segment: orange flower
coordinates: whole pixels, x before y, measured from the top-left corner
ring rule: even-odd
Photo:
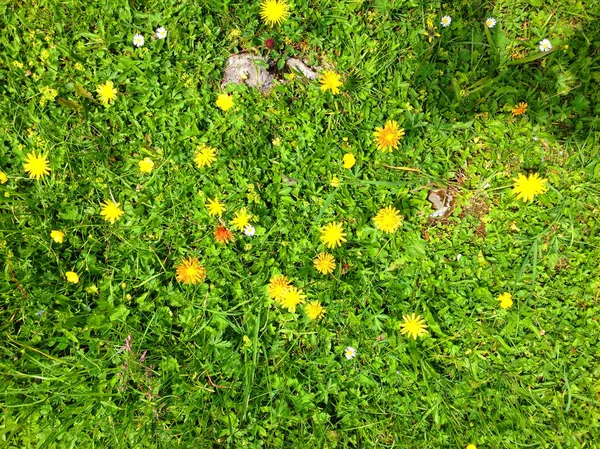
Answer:
[[[523,114],[527,111],[528,104],[524,102],[521,102],[511,109],[513,110],[511,111],[514,116],[522,115]]]
[[[232,233],[224,226],[220,226],[216,228],[214,235],[216,241],[220,243],[228,243],[231,241],[233,241],[234,237]]]

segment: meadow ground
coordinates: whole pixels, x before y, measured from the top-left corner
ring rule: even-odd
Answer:
[[[219,448],[224,447],[373,448],[600,448],[599,298],[600,294],[600,88],[600,4],[581,0],[460,0],[449,2],[406,0],[294,0],[283,23],[266,24],[258,0],[157,1],[7,0],[0,2],[0,249],[3,271],[0,293],[0,448]],[[278,81],[266,95],[246,85],[220,85],[228,56],[241,52],[266,56]],[[309,80],[286,68],[290,56],[322,71],[319,80]],[[428,196],[434,190],[451,207],[436,218]],[[375,131],[395,120],[400,130],[376,138]]]

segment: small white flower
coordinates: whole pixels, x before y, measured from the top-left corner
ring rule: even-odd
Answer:
[[[255,229],[252,225],[248,225],[244,230],[244,234],[251,237],[255,235]]]
[[[458,253],[460,254],[457,254],[456,259],[458,261],[462,258],[462,254]]]
[[[539,43],[539,50],[542,52],[547,52],[551,50],[552,49],[552,45],[550,41],[551,40],[545,39]]]
[[[133,38],[133,45],[136,47],[142,47],[144,44],[144,39],[143,35],[139,34],[135,34]]]
[[[353,359],[356,355],[356,349],[350,346],[346,348],[344,352],[344,356],[349,360]]]
[[[538,141],[539,139],[539,137],[538,136],[534,136],[533,139],[534,141]]]
[[[163,27],[158,27],[155,32],[157,40],[158,39],[165,39],[167,35],[167,30]]]
[[[486,19],[485,23],[487,27],[491,29],[492,28],[496,25],[496,19],[490,17]]]
[[[443,16],[441,20],[441,26],[443,27],[447,27],[451,24],[452,18],[449,16]]]

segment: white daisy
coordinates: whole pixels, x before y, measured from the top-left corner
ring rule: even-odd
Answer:
[[[155,32],[157,40],[158,39],[165,39],[167,35],[167,30],[163,27],[158,27]]]
[[[485,20],[485,25],[489,28],[491,29],[492,28],[496,25],[496,19],[490,17]]]
[[[441,20],[441,26],[443,27],[447,27],[451,24],[452,18],[449,16],[443,16]]]
[[[552,45],[550,41],[551,40],[545,39],[539,43],[539,50],[542,52],[547,52],[551,50],[552,49]]]
[[[251,237],[255,235],[255,229],[252,225],[248,225],[244,230],[244,234]]]
[[[345,349],[344,354],[344,356],[349,360],[353,359],[356,355],[356,351],[354,347],[349,346]]]
[[[133,38],[133,45],[136,47],[142,47],[144,44],[144,39],[143,35],[139,34],[135,34]]]

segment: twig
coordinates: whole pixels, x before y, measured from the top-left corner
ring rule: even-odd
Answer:
[[[212,386],[218,389],[226,388],[230,388],[227,386],[221,386],[214,383],[211,378],[209,374],[207,372],[206,376],[207,375],[209,382]]]
[[[25,348],[29,349],[50,359],[60,363],[68,363],[64,361],[59,359],[58,359],[32,347],[19,342],[12,339],[8,333],[4,333],[10,341]]]
[[[10,254],[9,252],[7,259],[7,264],[11,275],[18,288],[27,300],[29,300],[29,298],[24,290],[19,283],[12,269],[10,262]]]
[[[384,164],[380,164],[385,167],[398,170],[409,171],[415,172],[422,173],[422,170],[414,168],[408,167],[400,167],[392,166]]]

